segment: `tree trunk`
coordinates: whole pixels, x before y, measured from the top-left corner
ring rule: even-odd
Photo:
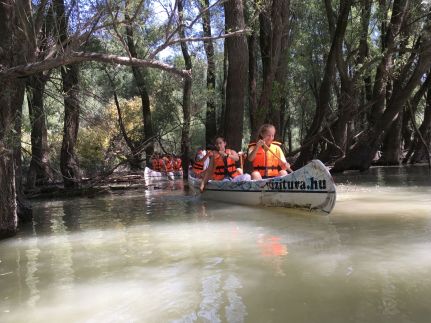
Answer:
[[[63,138],[60,159],[60,166],[65,188],[74,188],[80,186],[81,174],[78,159],[75,152],[75,148],[79,126],[79,116],[80,112],[79,95],[79,68],[76,63],[71,65],[66,65],[61,67],[61,74],[63,83],[64,103],[64,107],[65,111],[64,116]],[[56,25],[58,30],[59,36],[58,44],[65,46],[69,40],[68,21],[65,10],[64,0],[54,0],[53,5],[56,18]]]
[[[184,178],[188,178],[188,171],[190,151],[190,133],[191,115],[190,111],[191,107],[192,82],[191,78],[185,78],[183,81],[183,98],[182,102],[183,114],[183,122],[181,140],[182,161],[183,173]],[[186,70],[192,70],[192,63],[190,55],[188,51],[188,47],[186,42],[181,42],[181,48],[183,56],[185,62],[185,66]],[[178,0],[178,11],[180,28],[179,29],[179,33],[181,38],[185,38],[183,11],[183,0]]]
[[[249,103],[249,109],[250,129],[257,129],[258,125],[255,114],[258,108],[257,87],[257,59],[256,55],[257,47],[257,33],[254,29],[251,34],[247,39],[248,41],[249,63],[249,68],[248,70],[249,74],[248,81]],[[255,138],[252,138],[251,141],[255,141]]]
[[[328,111],[331,97],[330,91],[334,74],[337,55],[342,55],[336,52],[342,49],[341,44],[343,40],[347,25],[348,18],[351,6],[351,0],[343,1],[340,5],[340,12],[334,34],[330,51],[328,55],[323,78],[320,86],[318,102],[312,124],[306,135],[303,146],[302,146],[299,158],[295,161],[294,168],[299,168],[303,166],[313,158],[318,140],[317,136],[322,126],[323,121]]]
[[[418,130],[420,134],[415,133],[414,140],[414,147],[415,147],[413,155],[410,162],[411,164],[422,162],[427,162],[429,159],[429,154],[431,147],[431,89],[428,89],[426,104],[424,115],[424,118],[421,125]],[[429,145],[426,148],[424,144]],[[419,137],[422,136],[422,138]]]
[[[25,197],[23,190],[23,186],[22,181],[23,178],[22,173],[22,154],[21,150],[22,124],[22,108],[24,97],[25,88],[25,84],[23,80],[17,80],[16,85],[17,83],[16,94],[12,98],[12,104],[16,107],[15,122],[14,130],[15,130],[14,156],[15,162],[15,182],[16,194],[17,210],[17,214],[19,221],[24,222],[28,222],[32,220],[32,211],[30,203]]]
[[[13,80],[2,82],[2,91],[0,91],[0,186],[0,239],[16,234],[17,224],[16,182],[15,179],[15,163],[14,152],[17,147],[14,146],[14,130],[16,107],[13,103],[13,96],[17,95],[17,83],[20,81]],[[2,41],[6,39],[4,34],[6,30],[10,33],[11,29],[10,26],[4,26],[9,22],[5,20],[14,15],[10,12],[7,12],[8,8],[4,8],[9,4],[2,3],[0,9],[0,33]],[[5,57],[1,54],[0,59],[0,64],[8,66],[11,65],[10,57]],[[11,39],[8,44],[12,44]],[[7,43],[3,41],[3,44]]]
[[[15,169],[15,160],[14,153],[16,149],[20,149],[20,147],[16,147],[15,124],[16,113],[21,110],[16,105],[19,98],[23,97],[23,88],[21,80],[11,79],[1,81],[0,102],[0,212],[0,239],[16,234],[18,220],[17,215],[16,190]],[[0,54],[0,65],[4,68],[8,68],[20,64],[27,59],[27,52],[23,42],[20,38],[20,32],[24,28],[20,28],[19,9],[26,8],[28,4],[24,1],[5,0],[0,3],[0,36],[2,47]]]
[[[109,80],[111,85],[114,98],[114,102],[116,106],[118,118],[118,123],[120,130],[122,136],[128,147],[130,151],[130,155],[127,156],[128,162],[130,166],[133,170],[140,168],[140,161],[141,163],[140,154],[140,149],[139,144],[136,144],[128,135],[123,121],[121,109],[116,90],[115,89],[115,85],[113,80],[107,71],[107,76]]]
[[[290,40],[291,36],[290,30],[291,26],[289,12],[289,6],[287,1],[287,7],[283,8],[286,12],[282,20],[283,27],[282,36],[280,40],[281,45],[280,54],[278,65],[275,76],[275,85],[272,96],[275,98],[271,105],[270,117],[269,120],[276,128],[278,132],[278,136],[281,142],[284,142],[287,130],[286,127],[290,127],[289,123],[290,117],[288,109],[288,74],[289,54],[291,42]],[[289,151],[291,151],[291,137],[289,137]],[[289,130],[289,136],[291,135],[290,128]]]
[[[228,75],[229,59],[228,54],[227,39],[224,39],[223,63],[223,78],[221,88],[221,108],[218,125],[217,132],[219,134],[224,133],[225,126],[226,106],[226,93],[227,89]],[[227,30],[226,24],[225,26],[225,30]]]
[[[142,107],[142,111],[144,130],[144,141],[150,140],[154,135],[153,128],[152,118],[150,106],[150,100],[144,76],[140,68],[136,66],[132,66],[133,75],[138,88],[139,93],[141,97]],[[136,47],[134,41],[133,30],[131,25],[129,16],[126,13],[125,18],[129,23],[126,25],[127,43],[128,49],[132,58],[138,58]],[[148,146],[147,144],[145,149],[146,157],[146,164],[149,168],[151,165],[151,160],[150,158],[154,151],[154,140],[152,138]],[[141,160],[140,151],[138,151],[142,148],[138,146],[139,150],[134,152],[133,153],[133,157],[131,165],[132,169],[140,168],[140,158]],[[138,161],[138,164],[135,163]]]
[[[46,116],[45,116],[43,96],[44,94],[46,82],[46,77],[41,73],[31,77],[28,83],[27,90],[27,98],[29,109],[29,113],[31,125],[31,134],[32,156],[27,176],[26,188],[31,190],[38,186],[47,184],[53,176],[50,168],[47,135]]]
[[[396,119],[392,124],[388,132],[385,136],[383,144],[382,152],[382,156],[376,164],[383,165],[399,165],[402,159],[403,152],[402,147],[402,125],[404,116],[403,114],[403,110],[401,110]]]
[[[421,139],[417,132],[414,133],[414,138],[410,140],[412,132],[408,126],[408,124],[412,123],[412,128],[416,129],[415,118],[417,108],[422,98],[431,88],[431,72],[429,72],[425,81],[416,92],[413,98],[410,102],[405,108],[405,118],[403,118],[403,138],[406,138],[408,135],[409,142],[405,139],[406,143],[405,147],[408,147],[408,152],[404,158],[403,163],[407,163],[416,149],[416,145],[420,143]]]
[[[393,122],[401,111],[414,90],[418,85],[422,77],[429,69],[431,62],[431,22],[428,20],[421,33],[423,36],[417,51],[411,53],[412,57],[408,60],[410,64],[406,64],[400,74],[400,79],[394,80],[394,89],[386,109],[381,117],[376,124],[367,131],[365,131],[353,149],[347,153],[346,157],[337,161],[334,166],[331,172],[339,172],[350,169],[364,170],[369,168],[372,160],[380,145],[384,134],[389,129]],[[409,77],[407,77],[410,70],[411,72]]]
[[[67,188],[74,188],[79,187],[81,179],[81,173],[77,156],[76,157],[75,149],[79,126],[80,103],[79,102],[79,82],[78,78],[79,72],[79,67],[76,65],[69,65],[61,67],[61,73],[63,82],[64,102],[65,113],[64,116],[64,122],[63,137],[60,160],[60,166],[63,177],[64,185]]]
[[[247,40],[245,35],[241,35],[236,37],[231,37],[225,40],[227,45],[227,49],[229,62],[226,92],[226,108],[224,134],[229,146],[235,150],[241,150],[242,146],[243,122],[245,103],[245,99],[247,84],[248,56]],[[224,3],[225,13],[225,23],[227,30],[233,31],[245,28],[243,2],[240,0],[233,0]]]
[[[369,26],[371,14],[371,10],[372,0],[361,0],[361,28],[359,45],[359,49],[357,59],[358,65],[363,63],[369,56],[369,47],[368,43],[369,37]],[[368,103],[372,97],[371,76],[369,71],[364,72],[363,81],[364,82],[363,89],[364,97]]]
[[[260,29],[260,42],[263,74],[262,89],[257,110],[252,113],[255,115],[255,123],[252,127],[252,132],[256,133],[260,125],[266,122],[271,122],[276,128],[278,134],[280,130],[280,126],[278,105],[272,105],[271,100],[273,92],[273,84],[279,63],[283,45],[282,44],[283,37],[285,37],[288,30],[290,0],[272,0],[269,12],[264,11],[259,15]],[[271,111],[271,107],[275,108],[275,111]]]
[[[340,94],[338,100],[338,118],[326,135],[327,147],[324,152],[320,154],[319,159],[325,162],[332,162],[339,158],[344,156],[349,144],[348,128],[352,121],[358,106],[358,94],[354,82],[350,76],[349,78],[348,68],[346,63],[341,56],[341,48],[337,53],[337,67],[339,71],[341,87]]]
[[[205,127],[206,130],[205,135],[206,143],[209,144],[213,140],[217,133],[216,114],[215,93],[216,80],[216,76],[215,72],[216,70],[215,61],[214,46],[212,40],[205,40],[204,43],[205,52],[207,57],[207,103]],[[205,37],[212,37],[211,28],[211,24],[210,13],[208,9],[202,16],[203,22],[203,33]],[[204,8],[209,8],[209,0],[204,0]]]
[[[377,69],[375,79],[373,91],[373,98],[376,100],[372,107],[369,121],[370,121],[372,127],[377,122],[384,112],[386,93],[389,71],[393,65],[392,49],[397,45],[395,38],[398,34],[402,26],[407,8],[408,8],[408,0],[394,0],[392,8],[392,14],[389,26],[382,25],[382,49],[383,57]],[[386,6],[386,3],[381,3],[382,7]],[[387,11],[382,8],[382,12],[386,12]]]

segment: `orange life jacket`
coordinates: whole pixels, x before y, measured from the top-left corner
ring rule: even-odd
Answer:
[[[166,159],[165,160],[165,168],[166,172],[171,172],[175,169],[173,169],[173,165],[172,160]]]
[[[239,174],[236,170],[236,166],[234,160],[228,157],[224,158],[219,154],[216,154],[214,158],[214,162],[215,168],[214,173],[212,177],[215,180],[222,180],[227,177],[233,178],[239,175]],[[230,155],[230,150],[226,149],[225,153]]]
[[[274,177],[279,176],[279,172],[284,168],[280,164],[279,160],[274,156],[274,154],[279,157],[281,159],[283,155],[280,147],[281,143],[273,141],[269,148],[273,153],[273,154],[269,151],[265,151],[263,147],[259,147],[254,160],[252,161],[253,171],[257,171],[261,174],[262,178]],[[255,147],[256,143],[250,143],[248,148]]]
[[[157,159],[153,159],[152,162],[152,168],[154,171],[158,171],[158,173],[161,169],[161,165],[159,164],[159,160]]]
[[[176,158],[174,161],[174,163],[173,167],[175,171],[180,171],[182,168],[182,160],[180,158]]]
[[[195,161],[193,164],[193,172],[198,175],[203,172],[204,168],[204,161],[200,160],[201,161]]]
[[[158,161],[159,172],[160,171],[165,171],[164,168],[164,160],[163,158],[159,158]]]

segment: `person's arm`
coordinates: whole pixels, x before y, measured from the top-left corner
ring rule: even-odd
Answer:
[[[290,166],[290,165],[287,161],[281,148],[279,146],[278,148],[280,160],[279,161],[280,165],[282,168],[283,169],[289,172],[289,173],[293,172],[293,171]]]
[[[204,156],[200,161],[204,162],[204,161],[210,157],[210,152],[207,152]]]
[[[215,166],[214,161],[214,157],[211,157],[210,160],[209,167],[206,169],[205,174],[201,182],[200,187],[200,191],[203,192],[207,183],[212,176],[213,175]]]
[[[228,149],[230,150],[229,154],[228,154],[224,152],[219,152],[219,153],[222,157],[226,157],[230,158],[235,161],[238,161],[239,159],[239,157],[237,153],[233,150]]]
[[[255,159],[258,149],[264,145],[264,141],[261,139],[259,140],[258,140],[254,148],[251,152],[248,153],[248,160],[251,162]]]

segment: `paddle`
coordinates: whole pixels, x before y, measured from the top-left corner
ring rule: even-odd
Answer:
[[[242,152],[238,152],[238,153],[240,160],[240,164],[242,171],[243,169],[243,157],[244,153]]]
[[[290,172],[293,172],[289,166],[290,165],[286,162],[288,161],[284,161],[271,150],[270,149],[266,144],[267,143],[263,143],[263,147],[264,146],[266,150],[270,151],[273,155],[274,156],[280,161],[284,164],[285,163],[287,163],[288,167],[287,167]]]

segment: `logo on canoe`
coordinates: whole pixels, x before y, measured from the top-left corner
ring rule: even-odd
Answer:
[[[280,179],[281,180],[274,180],[266,183],[270,190],[282,191],[285,190],[298,190],[307,191],[322,190],[326,190],[326,179],[320,180],[315,179],[311,176],[307,181],[293,180],[292,181]]]

